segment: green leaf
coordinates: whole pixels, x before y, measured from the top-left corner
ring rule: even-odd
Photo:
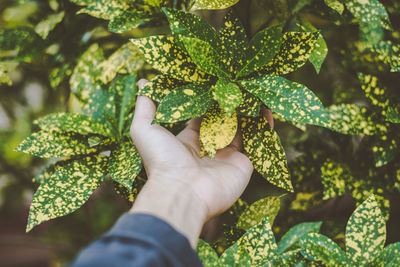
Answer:
[[[275,185],[291,192],[293,192],[293,187],[291,183],[286,158],[285,152],[280,142],[279,136],[277,134],[269,125],[268,121],[262,116],[254,118],[249,118],[243,117],[241,120],[241,130],[243,138],[243,145],[245,150],[255,169],[265,178],[270,182]]]
[[[372,149],[376,168],[377,167],[381,167],[385,165],[394,159],[398,152],[399,143],[398,141],[398,137],[394,136],[382,135],[384,136],[379,136],[377,141],[373,144]]]
[[[240,85],[245,89],[262,100],[267,107],[279,114],[286,120],[317,125],[322,126],[328,126],[328,115],[319,99],[313,92],[303,85],[288,80],[282,77],[267,75],[268,76],[239,81]]]
[[[239,256],[244,252],[250,256],[253,266],[259,266],[270,259],[275,255],[277,251],[277,247],[274,235],[267,217],[265,217],[262,222],[255,226],[245,233],[242,238],[238,242],[238,252]]]
[[[107,20],[111,20],[112,18],[121,14],[126,10],[130,8],[127,2],[128,1],[120,1],[98,0],[93,0],[95,1],[90,1],[86,7],[78,11],[77,14],[80,14],[85,13],[97,18],[99,18]]]
[[[271,260],[267,262],[264,266],[265,267],[279,267],[294,266],[299,267],[298,263],[299,264],[301,264],[303,258],[300,252],[301,251],[295,250],[297,251],[290,251],[281,255],[277,255]],[[303,266],[304,265],[300,265],[301,266]]]
[[[0,85],[4,85],[3,84],[10,86],[12,85],[12,82],[9,71],[9,68],[6,63],[2,62],[0,62]]]
[[[369,266],[374,267],[395,267],[400,265],[400,242],[398,242],[390,244],[383,249],[375,259],[374,261],[369,264]]]
[[[66,157],[70,156],[94,153],[99,151],[100,147],[90,147],[86,136],[82,135],[72,132],[57,132],[55,131],[51,132],[39,131],[26,138],[23,142],[19,144],[15,151],[24,152],[35,156],[44,158],[61,157]]]
[[[213,100],[211,91],[209,83],[192,83],[175,89],[168,94],[159,104],[155,118],[157,122],[171,123],[188,119],[202,116],[210,107],[214,101]]]
[[[393,123],[400,123],[400,113],[394,108],[389,106],[387,110],[386,116],[386,120]]]
[[[209,43],[214,46],[218,45],[219,41],[215,30],[201,17],[191,13],[175,9],[163,7],[162,10],[166,14],[172,33],[176,34],[178,37],[183,36],[191,38],[195,38]]]
[[[234,110],[238,107],[243,100],[242,93],[240,89],[236,84],[232,83],[225,79],[221,78],[220,78],[215,85],[214,89],[215,91],[216,98],[219,104],[224,108],[225,112],[229,115],[231,115]]]
[[[121,196],[131,204],[135,201],[138,194],[144,185],[147,180],[144,179],[139,176],[134,180],[133,187],[131,191],[127,190],[126,187],[114,181],[113,182],[113,186],[116,193]]]
[[[337,12],[341,15],[342,14],[344,10],[344,6],[343,3],[342,3],[338,0],[324,0],[325,4],[329,7]]]
[[[358,73],[358,77],[361,83],[361,87],[365,94],[370,100],[372,104],[373,105],[377,107],[382,111],[382,115],[386,116],[386,111],[389,106],[390,102],[389,98],[386,91],[386,88],[381,84],[376,76],[360,73]]]
[[[353,16],[357,18],[358,21],[362,24],[366,24],[369,28],[373,28],[377,27],[386,29],[390,30],[391,29],[389,17],[386,11],[384,6],[377,0],[345,0],[344,2],[347,8]]]
[[[56,171],[62,167],[72,162],[74,160],[72,159],[68,159],[64,160],[61,160],[54,163],[48,165],[42,169],[40,173],[36,175],[33,179],[33,181],[40,183],[48,179],[50,179],[55,172]]]
[[[204,151],[208,153],[211,159],[213,159],[218,149],[224,148],[230,144],[235,136],[237,131],[238,123],[237,119],[236,112],[230,115],[223,111],[218,105],[214,105],[206,112],[202,121],[201,124],[199,137],[201,142],[202,142]]]
[[[151,36],[146,38],[136,39],[130,39],[137,46],[138,46],[147,62],[157,70],[165,74],[177,79],[189,82],[193,82],[208,81],[210,76],[199,69],[190,57],[188,53],[181,48],[174,37],[170,36]]]
[[[244,63],[244,52],[247,47],[247,38],[245,30],[240,20],[234,16],[231,9],[225,16],[219,30],[218,35],[221,43],[221,47],[229,54],[227,66],[231,67],[229,69],[231,73],[235,73],[239,66],[242,66]]]
[[[180,38],[190,56],[197,66],[203,71],[209,74],[219,77],[226,78],[230,78],[230,69],[228,57],[229,57],[226,52],[215,47],[211,44],[205,41],[199,39],[193,38],[189,38],[182,35]]]
[[[249,117],[255,117],[259,115],[260,111],[260,103],[259,99],[245,90],[242,91],[242,96],[243,100],[242,101],[237,108],[237,110],[238,114]]]
[[[108,30],[115,33],[123,33],[137,27],[144,22],[152,20],[151,19],[151,18],[147,13],[139,11],[133,10],[125,10],[123,11],[117,15],[113,16],[109,24],[108,25]]]
[[[316,233],[310,233],[302,238],[299,243],[302,249],[302,254],[307,258],[312,261],[320,261],[327,266],[338,267],[347,266],[351,266],[350,263],[342,249],[334,242],[326,236]]]
[[[191,10],[208,9],[224,9],[229,7],[237,3],[240,0],[195,0],[194,4],[191,9]]]
[[[62,112],[60,113],[56,113],[50,114],[33,122],[36,124],[44,131],[49,131],[74,132],[83,135],[92,133],[112,137],[110,129],[103,124],[98,121],[87,116],[82,114],[72,113],[66,113]]]
[[[245,267],[252,266],[250,256],[246,253],[247,252],[242,250],[239,255],[238,248],[238,242],[233,245],[223,252],[224,253],[220,256],[219,261],[220,266],[239,267]]]
[[[104,123],[109,121],[109,117],[114,118],[116,110],[115,101],[115,93],[110,90],[106,90],[99,86],[95,86],[97,87],[92,91],[87,103],[83,107],[83,113],[87,115]]]
[[[277,25],[265,29],[257,33],[251,40],[248,47],[245,51],[246,63],[241,66],[243,66],[237,73],[236,77],[243,77],[248,75],[256,71],[274,59],[279,50],[283,40],[282,25]]]
[[[297,69],[304,65],[308,60],[311,55],[318,37],[320,33],[316,32],[312,33],[306,32],[286,32],[283,37],[283,41],[279,51],[274,60],[269,63],[257,72],[257,75],[260,76],[267,74],[282,75],[292,72]]]
[[[359,266],[363,266],[372,261],[383,248],[386,238],[386,228],[385,221],[379,208],[374,196],[372,195],[366,200],[354,211],[349,220],[346,227],[346,253],[353,263]]]
[[[198,255],[202,262],[203,266],[207,267],[218,266],[218,256],[215,250],[206,242],[201,239],[199,239],[197,245],[196,251]]]
[[[117,50],[106,60],[102,62],[96,67],[99,73],[102,73],[97,78],[106,84],[112,80],[117,74],[120,71],[129,64],[134,64],[135,68],[130,71],[136,71],[142,67],[144,63],[139,49],[130,42],[123,45]]]
[[[372,135],[376,133],[377,131],[376,123],[368,116],[368,112],[365,107],[361,107],[355,104],[341,104],[339,105],[331,105],[326,109],[329,114],[330,122],[328,128],[343,134],[353,134]]]
[[[321,167],[321,181],[324,189],[323,192],[323,199],[327,199],[335,197],[344,195],[349,189],[351,184],[354,183],[354,178],[348,166],[347,165],[336,162],[331,159],[327,159]]]
[[[35,30],[43,39],[46,39],[48,35],[55,27],[55,26],[63,20],[65,13],[63,10],[62,12],[55,14],[50,15],[45,19],[40,22],[36,25]]]
[[[286,251],[293,250],[293,249],[298,247],[298,242],[305,236],[310,233],[315,233],[319,232],[322,222],[305,222],[296,225],[286,232],[281,239],[278,244],[278,253],[280,254]]]
[[[70,87],[72,92],[80,99],[85,102],[88,101],[93,91],[98,90],[101,86],[95,82],[98,74],[98,71],[92,66],[97,66],[104,60],[103,51],[96,42],[88,48],[82,55],[79,59],[77,64],[74,69],[70,79]]]
[[[44,180],[33,197],[30,208],[28,222],[26,230],[28,232],[37,225],[45,221],[67,215],[82,206],[89,198],[94,191],[101,183],[106,172],[107,158],[99,156],[88,156],[72,162],[60,168],[53,174],[51,178]]]
[[[144,96],[146,96],[157,102],[161,102],[165,96],[166,96],[174,89],[183,86],[187,84],[188,83],[165,75],[158,75],[151,80],[147,83],[140,89],[138,94]]]
[[[130,142],[125,142],[120,144],[118,148],[112,150],[109,161],[108,169],[112,179],[125,187],[128,191],[132,191],[132,186],[134,181],[136,177],[140,172],[142,167],[141,158],[135,146]]]
[[[274,221],[274,220],[279,211],[280,207],[280,197],[266,197],[255,202],[245,209],[239,218],[236,226],[246,231],[261,222],[264,217],[268,216],[269,221],[272,226]]]

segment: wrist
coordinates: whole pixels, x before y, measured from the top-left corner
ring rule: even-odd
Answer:
[[[149,179],[139,194],[130,212],[135,213],[146,213],[157,217],[167,222],[175,229],[186,237],[187,237],[192,246],[195,247],[202,228],[204,223],[207,218],[208,210],[205,204],[188,186],[180,183],[170,183],[171,179]]]

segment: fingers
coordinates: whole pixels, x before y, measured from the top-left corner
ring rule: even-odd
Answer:
[[[262,106],[262,111],[261,111],[263,116],[266,118],[272,129],[274,128],[274,123],[273,114],[271,110],[267,108],[263,107]]]
[[[201,123],[202,118],[193,118],[195,119],[190,120],[186,128],[180,132],[177,136],[177,139],[181,141],[183,143],[193,148],[198,155],[200,152],[199,134]]]

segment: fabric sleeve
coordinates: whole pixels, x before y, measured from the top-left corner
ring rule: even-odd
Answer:
[[[143,214],[135,214],[125,213],[117,222],[110,231],[83,250],[79,254],[71,266],[77,267],[86,266],[151,266],[202,266],[201,262],[196,253],[191,247],[189,241],[184,236],[162,220],[151,215]]]

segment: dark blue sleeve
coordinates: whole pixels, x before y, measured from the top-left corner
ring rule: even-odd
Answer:
[[[127,213],[121,217],[109,232],[80,252],[75,261],[71,266],[75,267],[88,266],[94,266],[98,267],[103,266],[181,266],[202,266],[201,262],[194,250],[191,247],[188,240],[164,221],[153,216],[144,214],[131,214]]]

